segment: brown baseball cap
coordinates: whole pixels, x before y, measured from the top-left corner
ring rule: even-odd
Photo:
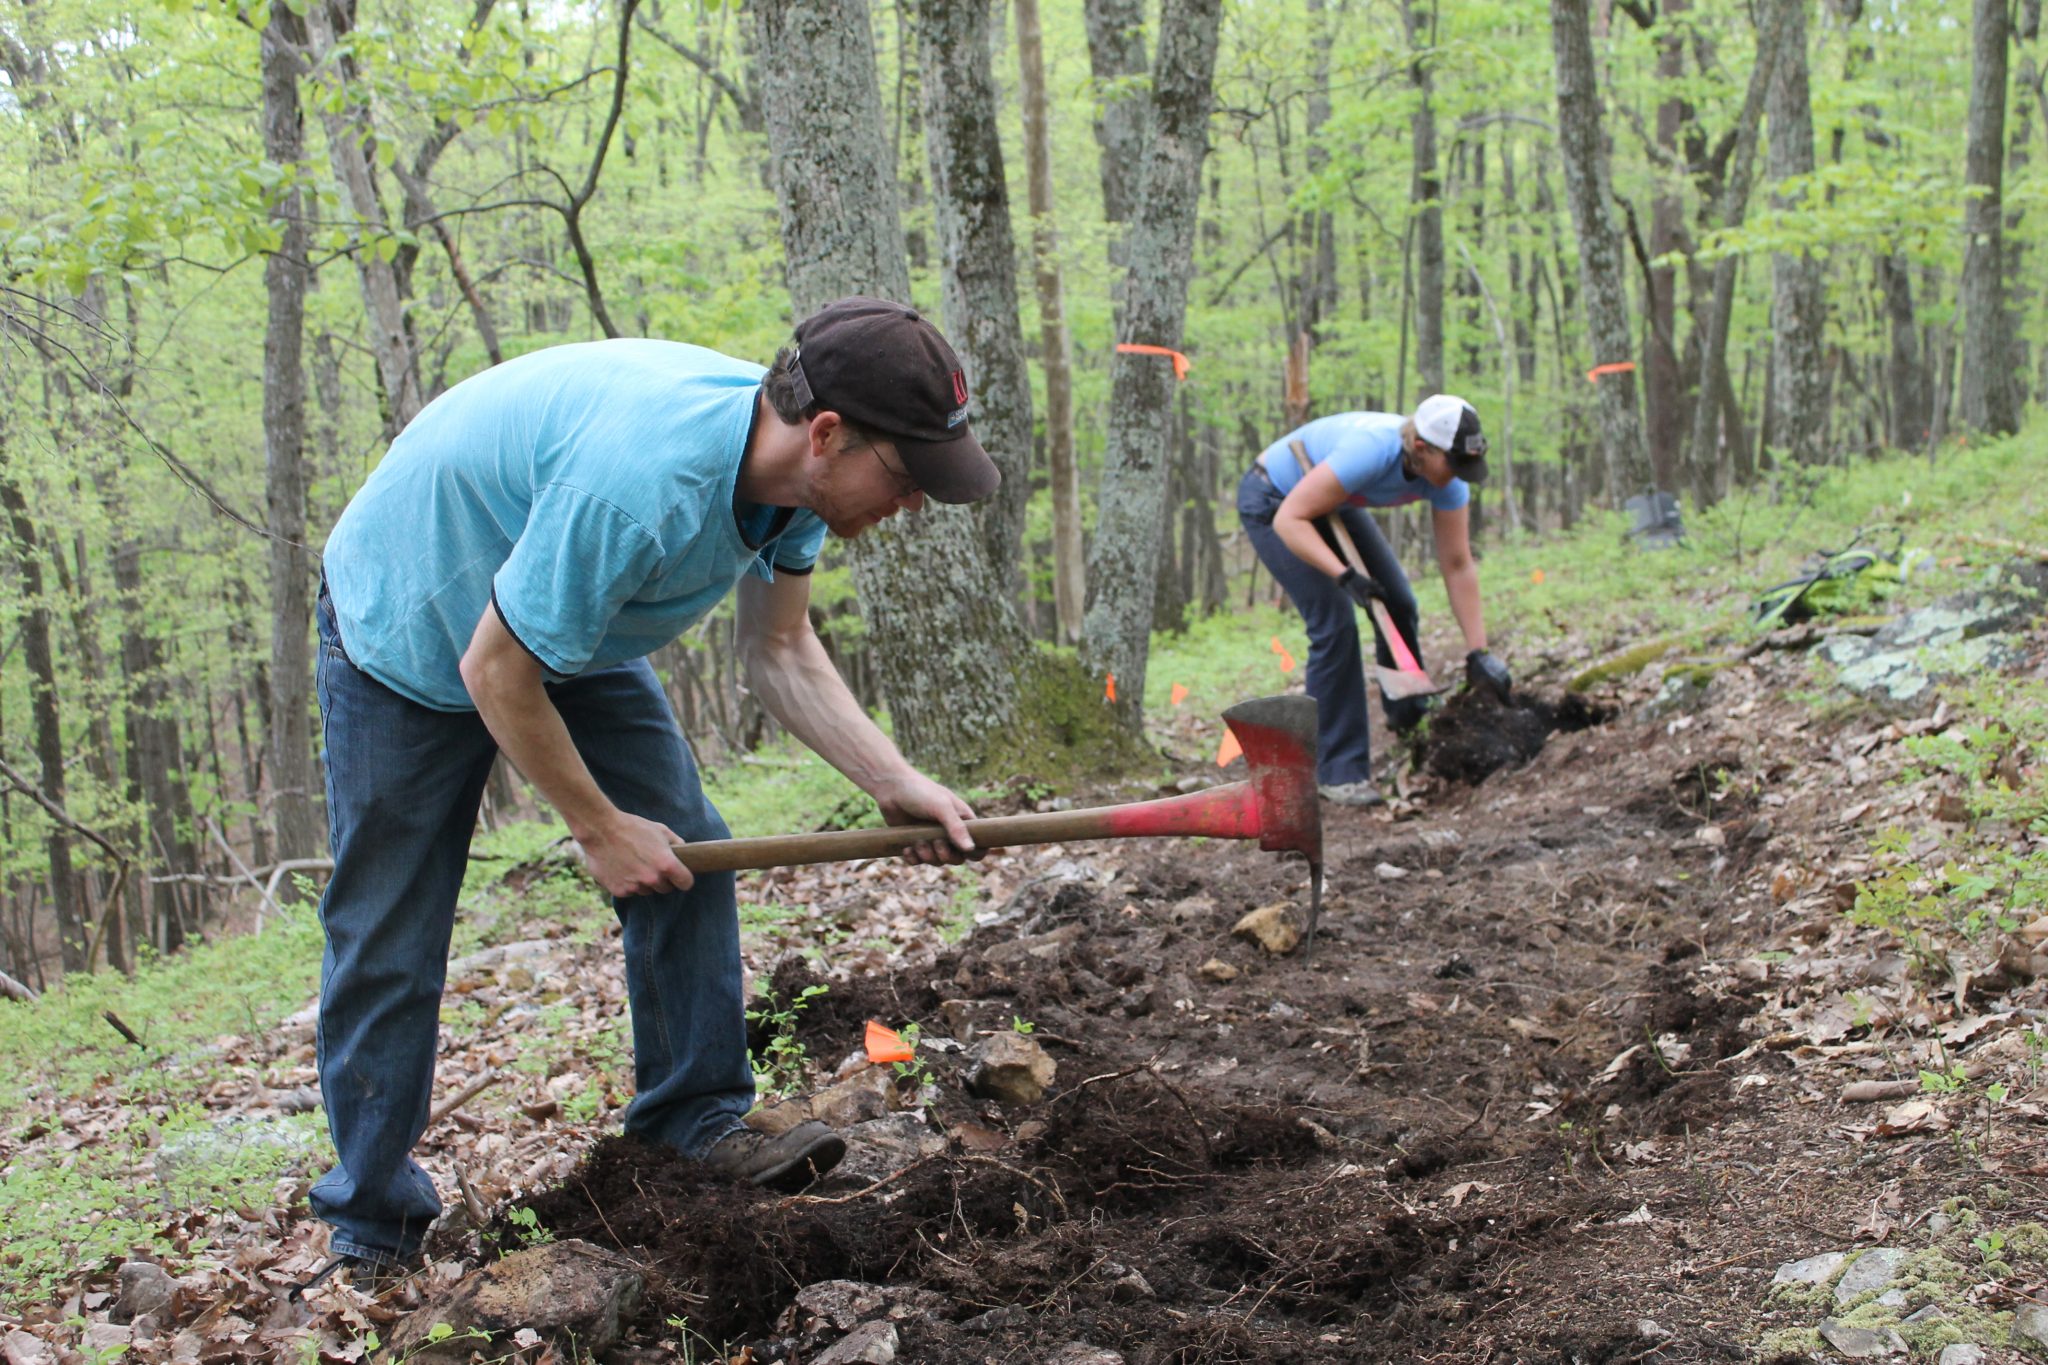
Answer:
[[[837,412],[873,435],[893,441],[910,476],[930,499],[951,504],[969,503],[990,495],[1001,482],[1001,473],[968,427],[970,397],[962,363],[937,328],[910,306],[873,297],[851,296],[829,303],[795,326],[796,348],[788,364],[799,402]]]

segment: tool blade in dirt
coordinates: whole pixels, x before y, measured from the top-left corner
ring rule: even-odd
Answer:
[[[1385,697],[1394,700],[1441,693],[1445,688],[1434,681],[1420,663],[1395,625],[1383,601],[1374,598],[1371,613],[1395,660],[1396,668],[1374,667],[1373,671]]]

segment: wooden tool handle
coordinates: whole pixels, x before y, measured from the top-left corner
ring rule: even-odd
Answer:
[[[923,824],[679,844],[676,857],[694,873],[766,868],[890,856],[922,842],[946,839],[942,826]],[[967,820],[966,827],[978,848],[992,848],[1110,837],[1110,823],[1106,809],[1087,809]]]

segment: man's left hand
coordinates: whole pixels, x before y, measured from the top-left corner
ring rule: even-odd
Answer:
[[[974,816],[972,809],[951,790],[913,771],[873,792],[887,824],[896,825],[925,823],[942,825],[948,837],[944,840],[930,840],[905,849],[902,856],[906,862],[930,864],[957,864],[982,857],[985,851],[975,846],[963,823]]]
[[[1468,686],[1488,692],[1499,704],[1508,705],[1511,699],[1512,679],[1509,670],[1498,658],[1485,649],[1471,651],[1467,656],[1466,669]]]

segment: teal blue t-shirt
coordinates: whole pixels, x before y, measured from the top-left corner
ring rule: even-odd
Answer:
[[[439,710],[474,709],[458,666],[487,604],[495,599],[500,617],[555,681],[648,654],[698,622],[749,572],[772,582],[776,570],[806,572],[816,560],[826,529],[813,513],[735,505],[735,480],[751,431],[763,368],[700,347],[655,340],[609,340],[548,348],[507,362],[462,381],[425,407],[399,437],[343,513],[324,549],[324,567],[343,645],[356,665],[403,696]]]
[[[1311,421],[1268,447],[1258,461],[1281,493],[1290,492],[1301,477],[1300,466],[1288,443],[1301,440],[1313,465],[1329,464],[1348,494],[1351,505],[1385,509],[1427,499],[1436,510],[1449,511],[1467,506],[1470,486],[1456,477],[1440,490],[1420,478],[1409,478],[1401,468],[1400,432],[1405,419],[1398,414],[1352,412],[1335,414]]]

